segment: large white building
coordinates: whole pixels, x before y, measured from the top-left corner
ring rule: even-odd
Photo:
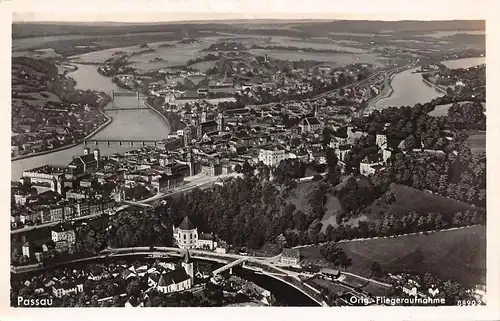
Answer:
[[[186,216],[182,222],[178,227],[173,227],[173,235],[176,242],[179,247],[183,249],[196,248],[198,241],[198,230],[191,222],[187,216]]]
[[[263,162],[266,165],[272,167],[278,166],[281,161],[288,158],[288,154],[283,146],[279,145],[271,145],[273,146],[262,147],[259,152],[259,155],[258,160]]]
[[[62,226],[58,226],[52,230],[52,241],[56,243],[59,242],[64,241],[71,244],[74,244],[76,240],[75,230],[71,229],[66,229]]]

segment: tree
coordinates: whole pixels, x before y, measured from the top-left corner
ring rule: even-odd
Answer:
[[[20,263],[22,255],[21,254],[18,248],[14,248],[11,255],[11,264],[14,265],[18,265]]]
[[[127,286],[126,291],[129,297],[131,296],[135,296],[138,297],[141,293],[141,285],[139,280],[135,278],[133,278]]]
[[[340,266],[345,268],[352,265],[352,260],[343,250],[343,249],[337,246],[336,242],[330,241],[324,245],[320,248],[320,252],[327,261],[333,263],[334,266]]]
[[[322,143],[324,147],[327,147],[330,142],[331,142],[331,137],[332,139],[333,132],[332,128],[327,126],[323,128],[323,139]]]
[[[382,269],[380,263],[375,261],[373,263],[372,261],[371,269],[374,275],[376,276],[381,274],[382,273]]]
[[[282,234],[280,234],[276,239],[276,243],[280,249],[280,250],[287,247],[287,241],[284,235]]]

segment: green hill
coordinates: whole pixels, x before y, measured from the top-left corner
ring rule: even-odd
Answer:
[[[383,238],[360,241],[351,241],[338,244],[353,259],[353,265],[347,270],[366,277],[372,275],[371,265],[374,261],[379,263],[385,272],[409,272],[424,273],[429,272],[438,277],[445,280],[450,279],[458,281],[464,286],[471,287],[477,284],[486,284],[486,229],[483,225],[452,230],[390,238]],[[305,262],[322,258],[318,246],[299,249]]]
[[[375,220],[381,218],[381,212],[386,213],[391,213],[397,217],[401,217],[408,212],[413,211],[423,214],[434,212],[438,212],[444,215],[450,215],[457,212],[464,212],[474,208],[472,205],[435,194],[399,184],[392,184],[387,192],[365,210],[369,218]],[[394,195],[395,201],[388,205],[385,200],[388,194]]]

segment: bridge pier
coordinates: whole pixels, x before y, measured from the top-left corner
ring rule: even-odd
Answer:
[[[107,145],[109,146],[110,145],[110,141],[107,141]]]
[[[145,141],[142,141],[142,146],[145,146]]]
[[[122,142],[120,140],[119,143],[120,147],[122,144]]]
[[[100,143],[97,141],[95,141],[95,145],[98,145]]]
[[[133,146],[133,142],[131,141],[129,142],[130,146]]]

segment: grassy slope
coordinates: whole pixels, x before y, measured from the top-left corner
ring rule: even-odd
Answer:
[[[485,283],[486,275],[486,229],[482,226],[454,230],[400,237],[347,242],[339,244],[353,260],[353,266],[347,270],[365,276],[371,276],[371,265],[373,261],[379,262],[385,272],[411,271],[422,273],[429,272],[443,279],[453,279],[459,281],[465,286],[470,286],[480,283]],[[299,249],[305,261],[322,258],[318,246]]]
[[[40,91],[37,81],[33,80],[30,84],[29,82],[16,73],[22,70],[31,78],[40,78],[53,76],[57,75],[57,69],[53,64],[35,59],[26,58],[16,59],[15,57],[12,61],[11,78],[12,76],[12,88],[20,98],[12,98],[12,106],[20,106],[25,105],[40,108],[49,102],[54,102],[59,103],[61,102],[60,98],[51,92],[45,91]],[[30,63],[37,64],[39,65],[36,70],[30,66]],[[48,97],[42,97],[42,93]]]
[[[304,183],[298,184],[297,188],[291,191],[289,196],[286,201],[295,204],[296,208],[306,213],[307,213],[309,207],[308,202],[308,197],[311,192],[318,183],[319,182],[308,182]],[[335,197],[328,193],[327,198],[327,202],[325,206],[325,214],[322,221],[323,225],[323,231],[325,230],[327,225],[330,224],[333,226],[337,226],[335,219],[337,211],[338,213],[341,209],[341,204],[337,197]]]
[[[395,195],[396,201],[388,206],[383,200],[384,196],[368,207],[371,219],[378,219],[380,216],[380,211],[391,213],[398,217],[402,216],[409,211],[415,211],[424,214],[432,212],[439,212],[448,215],[460,211],[465,211],[474,208],[468,204],[441,196],[402,185],[396,184],[392,184],[390,190]]]

